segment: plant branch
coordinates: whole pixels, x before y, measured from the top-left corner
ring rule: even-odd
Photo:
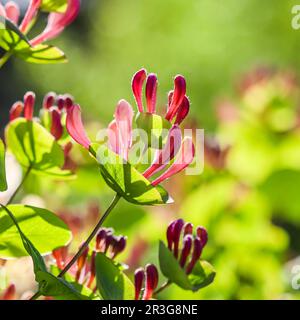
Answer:
[[[11,203],[14,199],[17,194],[23,185],[30,173],[31,169],[31,167],[27,167],[29,168],[27,169],[20,184],[13,194],[10,198],[7,204],[7,205],[10,204],[11,204]]]
[[[159,288],[154,292],[154,295],[156,295],[160,293],[172,284],[173,283],[169,280],[167,281]]]
[[[120,199],[121,197],[120,195],[116,194],[110,205],[100,219],[98,223],[92,232],[87,239],[80,248],[79,250],[72,259],[59,274],[58,277],[63,277],[77,260],[82,254],[83,253],[85,249],[96,235],[99,230],[110,213],[116,205]]]
[[[8,51],[1,57],[0,62],[0,68],[2,68],[4,64],[8,61],[13,54],[13,52],[12,51]]]

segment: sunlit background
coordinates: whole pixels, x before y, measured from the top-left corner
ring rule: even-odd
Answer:
[[[214,264],[217,274],[214,284],[194,294],[171,285],[159,298],[172,299],[271,299],[300,298],[299,292],[291,287],[292,276],[291,269],[296,264],[300,251],[300,86],[298,81],[300,62],[300,30],[294,30],[291,25],[293,5],[297,4],[297,0],[243,0],[191,0],[187,1],[177,0],[83,0],[83,9],[79,18],[61,37],[53,42],[65,51],[70,63],[62,65],[31,65],[13,58],[0,72],[0,120],[2,130],[8,120],[8,111],[13,102],[20,99],[29,90],[35,91],[40,100],[49,91],[72,94],[81,105],[91,136],[110,122],[117,101],[124,98],[134,105],[130,82],[133,73],[142,67],[157,74],[159,79],[159,105],[164,105],[176,74],[182,74],[186,77],[188,94],[192,102],[190,118],[186,126],[204,128],[207,137],[204,173],[198,177],[181,175],[165,185],[176,201],[174,205],[162,207],[139,207],[122,202],[112,214],[106,225],[114,228],[116,233],[128,236],[128,247],[120,259],[130,265],[129,276],[136,267],[158,261],[158,239],[164,239],[168,222],[178,217],[207,228],[210,239],[202,257]],[[27,181],[24,192],[18,199],[24,202],[37,202],[62,216],[76,232],[74,250],[88,233],[97,219],[98,206],[101,211],[106,208],[113,195],[83,150],[81,156],[74,159],[78,166],[78,180],[71,182],[58,183],[33,176]],[[7,270],[9,282],[21,283],[17,288],[20,295],[27,290],[34,290],[29,259],[9,262]]]

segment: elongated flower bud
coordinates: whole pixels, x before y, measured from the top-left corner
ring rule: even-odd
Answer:
[[[53,249],[52,254],[55,259],[57,267],[62,270],[64,268],[67,257],[68,251],[68,247],[66,246],[67,247],[62,247],[54,250]]]
[[[200,258],[202,251],[202,246],[201,241],[197,236],[194,240],[194,243],[192,256],[191,260],[188,265],[186,271],[187,274],[190,274],[192,271],[195,265]]]
[[[89,149],[89,147],[91,143],[86,133],[82,122],[81,115],[81,110],[79,105],[74,105],[68,109],[67,112],[66,126],[68,131],[71,136],[77,143],[81,144],[84,148]]]
[[[42,2],[42,0],[30,0],[30,1],[29,5],[22,22],[21,21],[20,30],[21,32],[25,33],[30,25],[32,21],[35,17]]]
[[[106,233],[105,229],[100,229],[100,230],[97,235],[96,238],[96,250],[99,252],[104,252],[105,248],[106,238]]]
[[[80,257],[78,258],[77,263],[76,282],[77,281],[79,281],[81,276],[81,274],[84,268],[85,264],[86,263],[89,250],[89,247],[86,247]]]
[[[181,267],[183,268],[185,266],[187,259],[190,254],[192,246],[193,241],[193,237],[189,234],[188,234],[184,237],[183,241],[183,245],[179,262]]]
[[[188,98],[185,96],[179,108],[178,109],[176,117],[175,124],[180,125],[184,119],[185,119],[189,112],[190,107],[190,103]]]
[[[166,115],[166,119],[170,121],[176,114],[185,96],[186,92],[186,82],[184,77],[180,75],[177,75],[174,80],[174,93],[173,91],[171,102],[168,108],[167,114]]]
[[[156,267],[152,264],[148,264],[145,268],[146,277],[145,282],[145,289],[143,297],[143,300],[150,300],[152,297],[154,291],[157,287],[158,283],[158,272]]]
[[[43,108],[45,109],[49,109],[54,105],[56,98],[56,93],[52,92],[50,92],[46,95],[45,96],[43,100]]]
[[[51,126],[50,130],[51,134],[55,137],[56,140],[58,140],[62,137],[63,133],[63,127],[61,121],[61,116],[60,112],[56,109],[53,109],[50,111],[51,115]]]
[[[22,115],[24,109],[24,105],[23,102],[19,101],[17,102],[15,102],[12,106],[10,110],[10,121],[12,121],[18,118]]]
[[[74,103],[74,99],[73,96],[72,96],[68,94],[66,94],[64,98],[65,98],[65,107],[67,111]]]
[[[19,20],[20,14],[20,9],[18,4],[13,1],[9,1],[5,6],[6,15],[8,19],[9,19],[14,23],[17,25]]]
[[[192,162],[194,158],[195,153],[195,149],[191,138],[188,137],[183,140],[181,148],[179,154],[172,165],[168,168],[169,169],[162,174],[162,175],[152,182],[152,185],[155,186],[174,175],[180,172],[190,165]]]
[[[27,92],[24,97],[24,116],[28,121],[32,120],[34,111],[35,99],[36,98],[34,93],[32,92]]]
[[[87,285],[88,288],[92,288],[91,287],[94,281],[96,274],[96,265],[95,261],[97,252],[94,249],[91,256],[90,269],[90,274],[89,279]]]
[[[145,81],[147,74],[145,69],[141,69],[133,76],[132,83],[132,89],[138,108],[139,112],[143,112],[142,92],[143,85]]]
[[[191,223],[185,223],[184,228],[184,235],[191,234],[193,233],[193,224]]]
[[[204,247],[207,243],[208,239],[208,235],[207,231],[204,227],[198,226],[196,232],[197,232],[197,236],[201,241],[202,247]]]
[[[172,251],[173,247],[174,237],[174,227],[176,223],[176,221],[172,221],[169,225],[167,229],[167,235],[168,249]]]
[[[145,273],[143,268],[140,268],[136,270],[134,276],[135,294],[135,300],[139,300],[140,299],[141,291],[142,289],[145,276]]]
[[[173,248],[174,255],[176,259],[178,258],[179,250],[179,243],[182,230],[184,225],[184,221],[181,219],[179,219],[175,222],[174,227],[173,234],[174,250]]]
[[[146,87],[146,94],[147,108],[147,112],[154,114],[156,110],[157,86],[158,86],[157,76],[154,74],[149,74],[147,78]]]
[[[63,110],[65,106],[65,97],[63,95],[59,95],[57,98],[57,106],[59,110]]]
[[[126,237],[122,236],[118,237],[120,238],[116,238],[116,240],[114,244],[113,243],[112,252],[112,259],[113,259],[119,254],[125,250],[126,244]]]

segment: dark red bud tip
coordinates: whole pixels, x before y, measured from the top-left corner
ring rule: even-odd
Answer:
[[[141,292],[143,285],[145,275],[144,270],[143,268],[140,268],[136,270],[134,276],[135,294],[135,300],[139,300],[140,298]]]
[[[56,140],[58,140],[62,137],[63,133],[63,127],[61,121],[61,115],[59,111],[59,110],[53,108],[50,112],[51,112],[51,127],[50,131]]]
[[[28,121],[32,120],[33,116],[35,101],[36,98],[35,93],[31,92],[27,92],[24,97],[24,116]]]
[[[193,237],[189,234],[185,235],[185,236],[183,240],[183,245],[180,260],[179,262],[181,267],[183,268],[185,266],[187,259],[190,254],[192,246],[193,241]]]
[[[156,267],[152,264],[148,264],[145,268],[146,273],[145,288],[144,294],[143,296],[143,300],[147,300],[151,299],[154,291],[157,287],[158,283],[158,272]]]
[[[106,236],[106,230],[104,229],[100,229],[96,237],[96,250],[99,252],[104,252],[105,248]]]
[[[65,98],[65,108],[68,109],[74,104],[74,97],[68,94],[66,94],[64,98]]]
[[[59,95],[57,98],[57,107],[60,109],[58,110],[63,110],[65,106],[65,97],[63,95]]]
[[[191,223],[185,223],[184,228],[184,235],[191,234],[193,233],[193,224]]]
[[[105,242],[105,246],[104,253],[107,253],[108,250],[111,245],[113,246],[115,244],[116,238],[111,234],[107,234],[106,237]]]
[[[156,107],[157,89],[158,84],[157,77],[155,74],[149,74],[147,78],[146,87],[146,94],[147,108],[147,112],[152,113],[152,114],[155,113]]]
[[[13,284],[11,284],[4,292],[2,296],[2,298],[0,295],[0,300],[13,300],[15,299],[16,289],[15,285]]]
[[[175,122],[175,124],[180,125],[182,122],[187,116],[189,112],[190,108],[190,104],[189,99],[185,96],[177,112],[177,116]]]
[[[174,226],[176,222],[177,221],[172,221],[169,225],[167,229],[167,238],[168,246],[169,250],[173,251],[172,250],[174,238]]]
[[[132,89],[138,108],[139,112],[143,112],[142,94],[142,90],[144,82],[147,76],[146,70],[145,69],[141,69],[133,76],[132,83]]]
[[[43,100],[43,108],[45,109],[49,109],[54,105],[56,98],[56,93],[52,92],[50,92],[46,95],[45,96]]]
[[[204,227],[198,226],[197,229],[197,236],[201,241],[202,247],[204,247],[207,243],[208,239],[208,235],[207,231]]]
[[[188,274],[190,274],[192,271],[195,265],[200,258],[202,251],[202,246],[201,241],[198,237],[194,239],[194,244],[192,256],[191,260],[187,267],[186,272]]]
[[[113,259],[119,254],[125,250],[126,245],[126,241],[127,241],[126,237],[122,236],[121,235],[118,239],[117,237],[113,247],[112,258]]]
[[[182,230],[184,225],[184,221],[181,219],[179,219],[175,222],[174,227],[174,232],[173,236],[174,246],[174,255],[176,259],[178,258],[179,244],[181,233]]]
[[[12,121],[20,117],[22,114],[24,108],[24,104],[22,102],[18,101],[19,102],[15,102],[12,106],[10,110],[10,114],[9,119],[10,117],[10,121]]]

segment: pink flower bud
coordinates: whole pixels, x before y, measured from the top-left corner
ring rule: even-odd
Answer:
[[[173,248],[174,255],[176,259],[178,258],[179,244],[181,233],[184,225],[184,221],[182,219],[177,219],[174,225],[173,234],[174,250]]]
[[[184,235],[191,234],[193,233],[193,224],[191,223],[186,223],[184,226]]]
[[[157,89],[158,84],[157,77],[155,74],[149,74],[147,78],[146,87],[146,94],[147,108],[147,112],[152,113],[152,114],[155,113],[156,107]]]
[[[195,149],[191,138],[188,137],[183,140],[179,154],[172,165],[160,176],[155,180],[152,183],[153,186],[156,186],[165,180],[176,174],[180,172],[190,165],[192,162],[194,158],[195,153]]]
[[[183,268],[184,267],[188,257],[190,254],[192,246],[193,241],[193,237],[189,234],[186,234],[183,240],[183,245],[180,260],[179,262],[181,267]]]
[[[172,221],[169,225],[167,229],[167,235],[168,249],[172,251],[173,244],[174,238],[174,226],[176,223],[176,221]]]
[[[66,94],[64,98],[65,98],[65,106],[66,110],[70,108],[74,103],[74,98],[70,95]]]
[[[104,252],[105,248],[106,238],[106,233],[105,229],[100,229],[96,237],[96,250],[99,252]]]
[[[28,121],[32,120],[34,111],[35,99],[35,93],[31,92],[27,92],[24,97],[24,116]]]
[[[204,247],[207,243],[208,239],[208,235],[207,231],[204,227],[198,226],[196,230],[197,234],[197,236],[201,241],[202,247]]]
[[[119,254],[124,251],[124,250],[126,246],[126,237],[122,236],[118,237],[120,238],[116,238],[116,240],[113,245],[112,252],[112,259],[113,259]]]
[[[57,106],[59,110],[63,110],[65,106],[65,97],[63,95],[59,95],[57,98]]]
[[[136,270],[134,276],[135,294],[135,300],[139,300],[140,298],[141,292],[143,285],[145,275],[144,273],[144,269],[142,268],[140,268]]]
[[[143,112],[142,92],[143,85],[146,78],[147,74],[145,69],[141,69],[133,76],[132,83],[132,89],[138,108],[139,112]]]
[[[145,289],[143,297],[143,300],[150,300],[152,297],[154,291],[157,287],[158,283],[158,272],[156,267],[152,264],[148,264],[145,268],[146,277],[145,282]]]
[[[79,105],[74,105],[68,109],[67,112],[66,124],[67,130],[72,138],[78,143],[84,147],[84,148],[89,149],[89,147],[91,143],[86,133],[82,122],[81,115],[81,110]]]
[[[167,113],[165,118],[169,121],[174,117],[178,110],[185,96],[186,92],[186,82],[184,77],[180,75],[177,75],[174,80],[174,91],[172,95],[171,101],[169,105]]]
[[[16,288],[14,284],[11,284],[4,292],[2,296],[1,298],[0,296],[0,300],[15,300],[16,296],[15,298],[16,292]]]
[[[20,14],[20,9],[18,4],[13,1],[8,1],[10,2],[6,3],[5,8],[7,18],[11,20],[11,21],[17,25],[19,20]]]
[[[61,116],[60,112],[56,109],[52,108],[50,112],[51,114],[51,126],[50,130],[51,134],[55,137],[56,140],[58,140],[62,137],[63,133],[63,127],[61,121]]]
[[[64,268],[68,253],[68,247],[66,246],[64,247],[63,247],[53,250],[52,254],[56,261],[56,264],[58,268],[62,270]]]
[[[185,119],[189,112],[190,106],[190,104],[189,99],[185,96],[177,112],[176,121],[175,119],[175,124],[180,125],[184,119]]]
[[[12,106],[10,110],[10,121],[12,121],[20,117],[22,114],[24,107],[24,106],[23,102],[19,101],[17,102],[15,102]]]
[[[77,281],[79,281],[83,270],[86,262],[87,260],[88,253],[89,251],[89,247],[86,247],[80,257],[78,258],[77,263],[76,282]]]
[[[30,1],[29,5],[22,22],[21,21],[20,30],[21,32],[25,33],[33,20],[38,12],[40,6],[42,2],[42,0],[30,0]]]
[[[192,271],[195,265],[200,258],[202,251],[202,246],[201,241],[197,236],[194,240],[194,244],[192,256],[191,260],[188,265],[186,271],[187,274],[190,274]]]
[[[92,288],[91,287],[94,281],[96,274],[96,265],[95,261],[97,252],[94,249],[91,256],[90,269],[90,274],[89,279],[87,285],[88,288]]]
[[[50,92],[46,95],[45,96],[43,100],[43,108],[45,109],[49,109],[54,105],[56,98],[56,94],[54,92]]]

